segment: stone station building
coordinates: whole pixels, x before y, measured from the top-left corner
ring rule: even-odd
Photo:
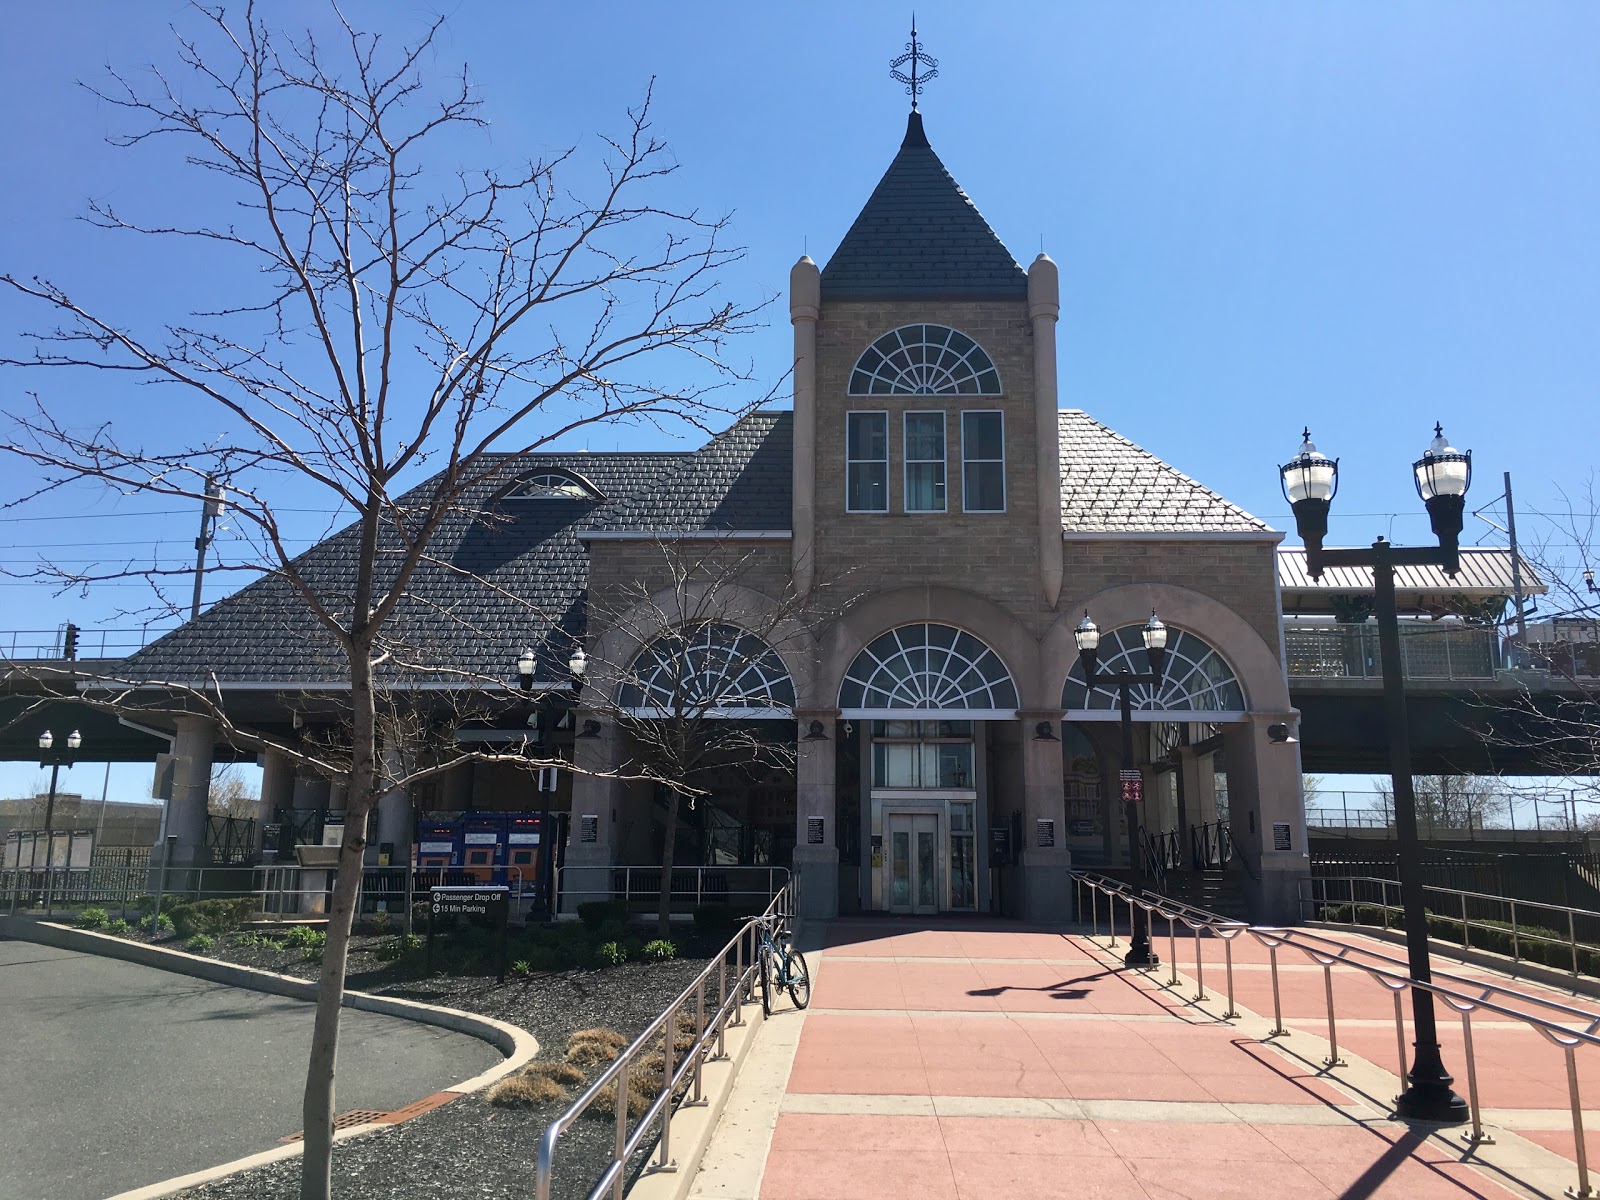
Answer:
[[[552,738],[584,770],[562,773],[554,796],[535,794],[535,775],[503,763],[464,764],[416,794],[383,797],[370,840],[398,862],[415,855],[423,823],[460,813],[570,812],[567,866],[660,862],[666,810],[652,784],[609,777],[638,758],[628,722],[661,713],[670,670],[727,659],[729,640],[760,638],[759,669],[720,703],[722,715],[794,744],[794,769],[723,780],[679,820],[678,862],[790,864],[799,871],[804,911],[1001,912],[1044,921],[1069,914],[1068,866],[1126,863],[1117,787],[1120,731],[1114,690],[1085,688],[1072,631],[1087,611],[1100,628],[1104,669],[1146,671],[1139,633],[1153,608],[1172,633],[1163,683],[1134,690],[1147,829],[1180,832],[1227,817],[1247,865],[1252,916],[1288,919],[1306,863],[1298,746],[1272,743],[1267,727],[1293,721],[1283,660],[1275,549],[1282,535],[1059,397],[1057,379],[1058,268],[1045,254],[1020,267],[934,153],[914,111],[897,155],[826,266],[803,257],[791,271],[794,411],[757,411],[692,453],[540,453],[504,463],[503,482],[468,496],[461,519],[439,533],[433,556],[449,566],[420,573],[409,627],[424,628],[428,611],[453,614],[423,639],[456,693],[488,680],[516,696],[512,664],[524,643],[538,649],[534,695],[563,690],[567,655],[581,644],[596,667],[572,717],[596,736]],[[148,682],[209,679],[234,723],[289,737],[337,713],[330,663],[280,582],[263,579],[132,657],[121,673]],[[169,721],[177,764],[167,826],[188,858],[198,855],[216,728],[195,715]],[[672,579],[668,549],[704,543],[738,556],[738,581],[720,580],[728,611],[684,642],[662,626],[702,581]],[[338,811],[337,787],[266,756],[263,812]],[[354,542],[346,531],[305,556],[334,588]],[[463,719],[456,740],[505,741],[516,723]],[[848,597],[848,604],[806,608],[809,596]]]

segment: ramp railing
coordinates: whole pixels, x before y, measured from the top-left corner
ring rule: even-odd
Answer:
[[[1411,990],[1425,990],[1461,1017],[1468,1090],[1470,1129],[1463,1137],[1471,1145],[1493,1141],[1483,1127],[1471,1018],[1478,1013],[1521,1022],[1563,1052],[1578,1177],[1572,1197],[1592,1197],[1576,1059],[1578,1049],[1600,1045],[1600,1013],[1583,1010],[1550,998],[1499,984],[1437,970],[1426,984],[1411,978],[1405,958],[1303,929],[1250,925],[1194,908],[1090,872],[1071,872],[1078,898],[1089,897],[1093,939],[1099,937],[1099,909],[1104,906],[1109,924],[1109,946],[1116,945],[1116,907],[1126,905],[1130,930],[1135,906],[1147,913],[1153,938],[1156,918],[1167,921],[1172,973],[1165,986],[1177,986],[1176,929],[1181,924],[1193,932],[1196,947],[1197,999],[1204,999],[1202,947],[1207,933],[1222,940],[1226,956],[1228,1005],[1223,1020],[1238,1017],[1234,996],[1232,943],[1246,935],[1268,951],[1273,1003],[1273,1022],[1268,1038],[1287,1036],[1282,1013],[1278,951],[1296,950],[1323,970],[1329,1067],[1346,1065],[1339,1055],[1333,967],[1348,967],[1387,990],[1393,998],[1397,1073],[1403,1087],[1408,1073],[1403,999]]]

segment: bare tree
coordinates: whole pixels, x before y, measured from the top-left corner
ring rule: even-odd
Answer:
[[[1418,820],[1423,828],[1462,829],[1483,828],[1508,814],[1514,796],[1513,790],[1500,777],[1479,775],[1419,775],[1412,778]],[[1387,782],[1379,782],[1376,788],[1378,798],[1373,808],[1384,813],[1387,822],[1392,823],[1394,809],[1392,788]]]
[[[213,815],[247,819],[257,819],[260,814],[260,798],[230,764],[213,774],[208,796],[208,812]]]
[[[350,925],[374,797],[416,773],[389,773],[377,759],[385,692],[401,668],[430,669],[385,632],[430,557],[431,542],[466,494],[506,469],[506,459],[594,423],[624,420],[707,426],[741,410],[725,390],[745,376],[728,364],[729,338],[750,326],[755,310],[719,296],[720,271],[742,254],[724,244],[725,222],[654,200],[674,162],[650,126],[648,93],[587,175],[568,151],[501,171],[458,168],[463,142],[486,124],[466,74],[441,82],[430,75],[438,23],[402,47],[351,27],[330,3],[331,39],[280,32],[250,3],[238,14],[198,7],[177,39],[177,75],[156,69],[149,88],[120,74],[96,94],[135,124],[119,146],[176,142],[193,177],[232,195],[233,208],[205,221],[167,213],[142,221],[95,202],[87,219],[99,229],[178,241],[210,259],[207,281],[227,302],[153,328],[145,314],[105,312],[67,283],[6,272],[0,282],[50,321],[0,364],[68,375],[80,389],[98,380],[119,397],[133,384],[152,388],[172,420],[102,420],[76,407],[72,394],[36,395],[2,443],[36,481],[14,504],[78,484],[201,504],[213,479],[225,485],[240,542],[216,570],[272,580],[337,661],[348,740],[337,755],[297,742],[275,742],[231,719],[220,691],[173,680],[173,707],[207,712],[235,744],[278,748],[345,781],[347,825],[330,916],[305,1093],[302,1198],[329,1197],[334,1067]],[[282,521],[284,505],[309,499],[351,520],[348,564],[338,581],[309,576]],[[73,589],[132,576],[182,584],[188,565],[123,563],[76,571],[44,565],[32,577]],[[107,707],[133,701],[110,678],[100,694]],[[655,375],[675,359],[684,370],[669,384]],[[598,181],[589,199],[567,173]],[[196,427],[220,432],[188,441]]]
[[[804,594],[792,586],[787,553],[774,553],[769,544],[715,538],[679,539],[660,537],[631,578],[591,598],[591,628],[611,630],[605,643],[625,647],[615,661],[600,661],[588,706],[624,731],[631,747],[623,771],[655,780],[664,799],[664,836],[658,922],[662,937],[669,932],[672,873],[682,806],[694,807],[709,795],[714,781],[731,773],[750,782],[770,772],[792,772],[796,761],[795,682],[790,669],[809,670],[814,632],[849,605],[844,578],[816,581]]]
[[[1549,675],[1549,687],[1530,681],[1510,705],[1512,720],[1493,723],[1490,743],[1525,757],[1542,773],[1566,777],[1583,801],[1600,801],[1600,584],[1595,581],[1600,565],[1600,499],[1593,474],[1575,494],[1558,488],[1559,507],[1538,517],[1521,550],[1534,564],[1548,589],[1537,621],[1529,623],[1525,655],[1529,665]]]

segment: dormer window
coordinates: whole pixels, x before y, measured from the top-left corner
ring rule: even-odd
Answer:
[[[557,500],[598,500],[602,498],[596,489],[575,475],[566,472],[545,470],[532,473],[521,478],[505,493],[503,498],[510,501]]]
[[[848,395],[855,396],[903,395],[931,396],[942,395],[1001,395],[1001,384],[996,367],[981,346],[961,332],[941,325],[920,324],[901,327],[880,337],[861,355],[851,373]]]

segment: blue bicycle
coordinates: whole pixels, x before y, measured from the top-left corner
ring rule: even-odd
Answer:
[[[757,973],[764,1016],[771,1016],[773,993],[787,990],[796,1008],[805,1009],[809,1003],[811,988],[808,967],[802,954],[794,949],[791,937],[786,932],[776,931],[780,919],[775,915],[755,915],[745,919],[757,924]]]

